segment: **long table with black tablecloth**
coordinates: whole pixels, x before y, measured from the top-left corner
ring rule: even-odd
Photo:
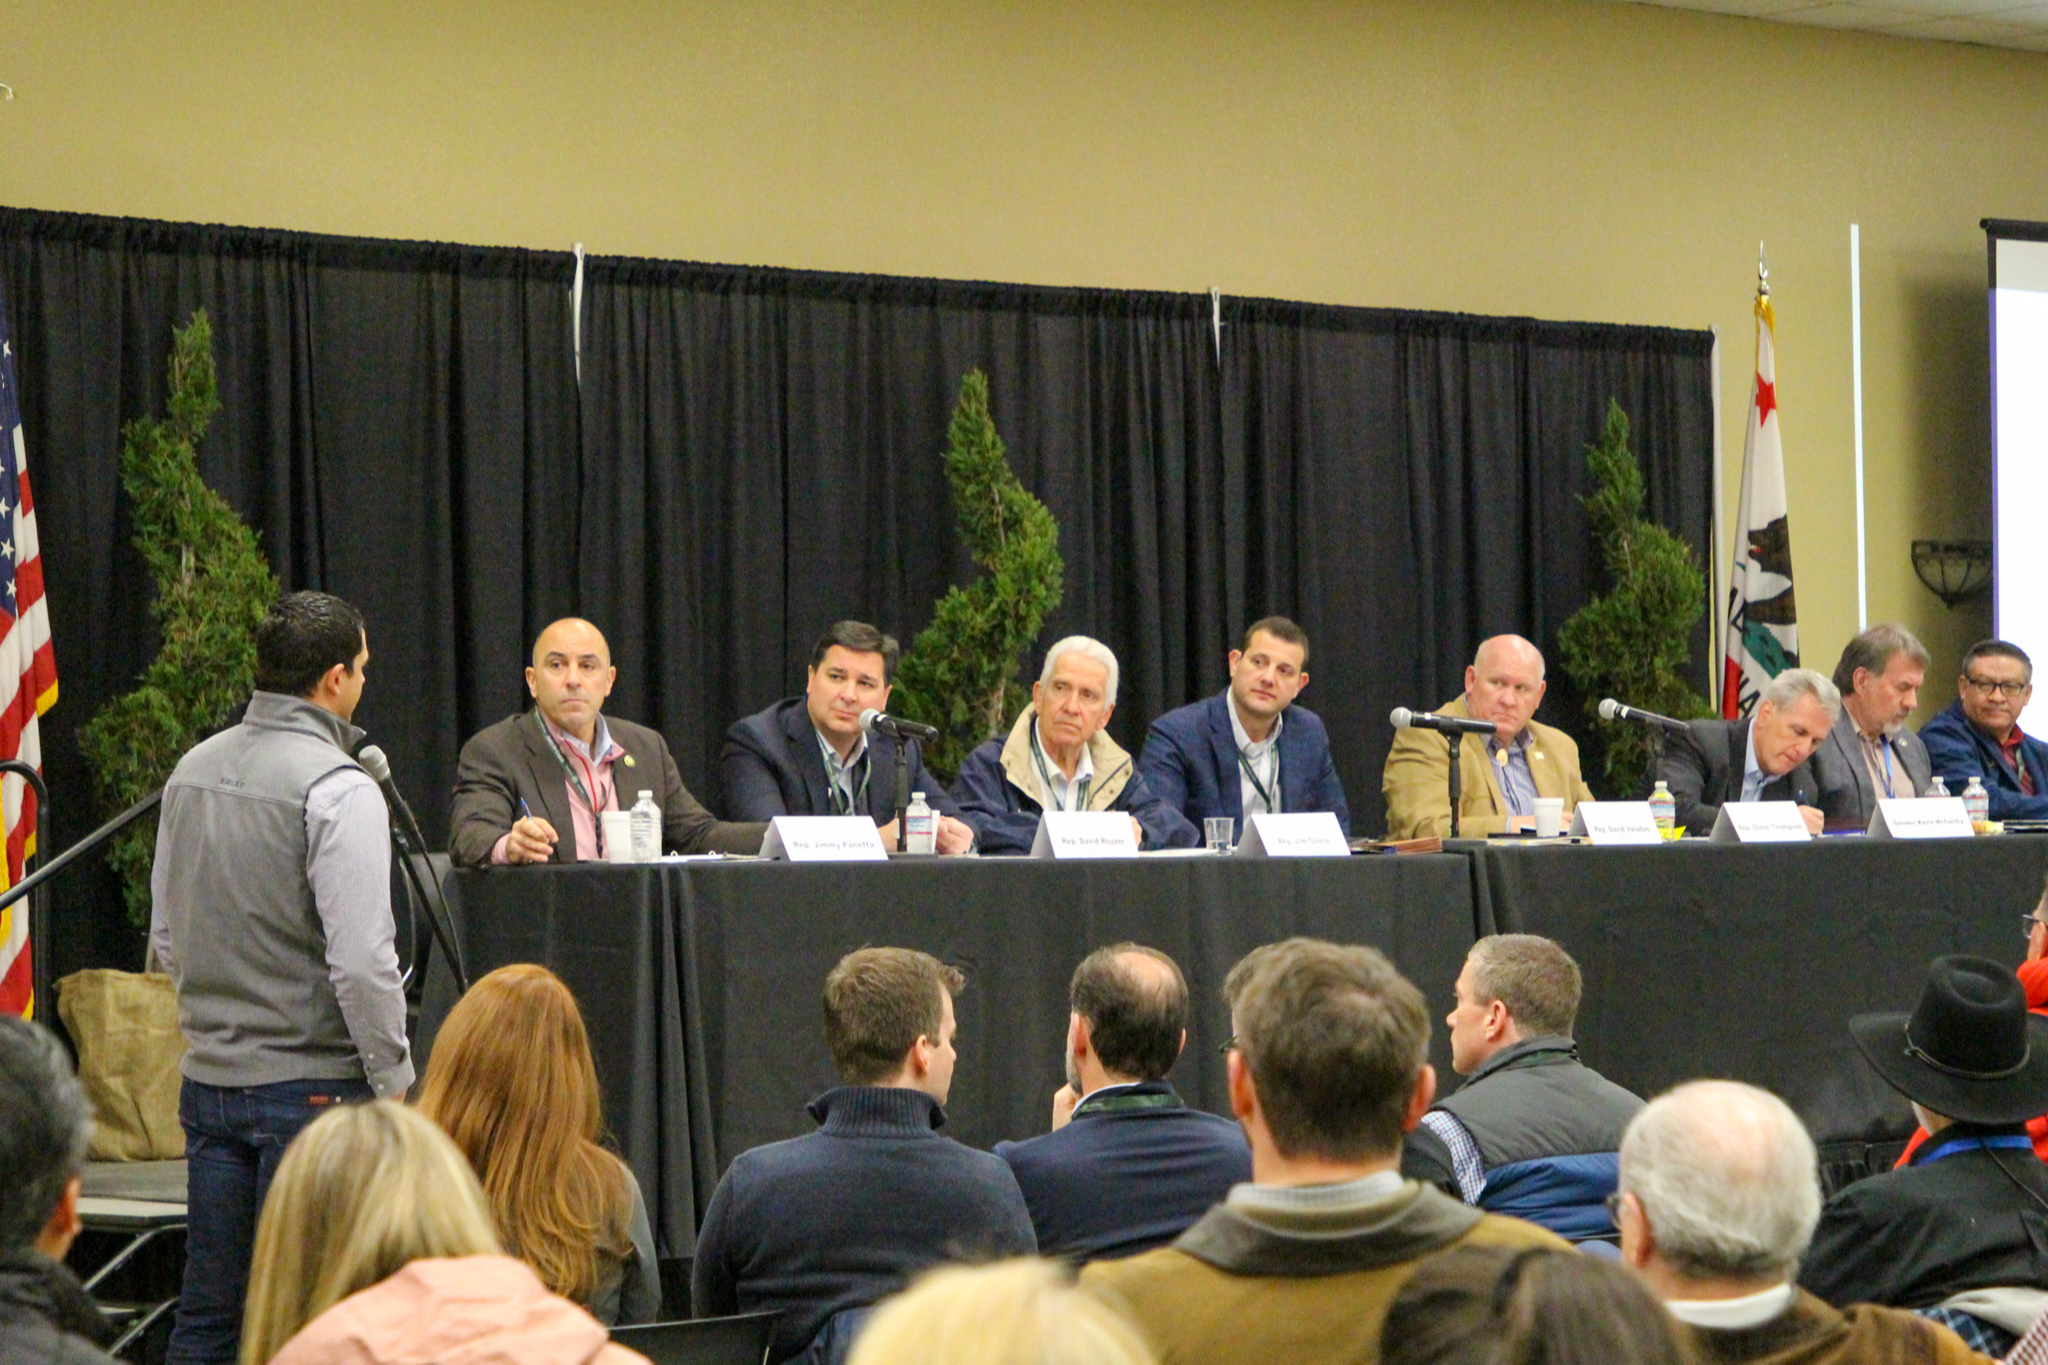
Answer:
[[[1585,993],[1575,1033],[1587,1063],[1644,1096],[1700,1076],[1732,1077],[1767,1087],[1789,1101],[1822,1144],[1902,1139],[1914,1125],[1905,1103],[1861,1061],[1846,1026],[1854,1013],[1911,1010],[1932,957],[1965,951],[2015,965],[2025,957],[2019,917],[2034,907],[2048,869],[2048,837],[1913,840],[1832,837],[1801,844],[1719,844],[1698,840],[1625,848],[1499,841],[1451,845],[1473,859],[1475,904],[1483,931],[1536,933],[1562,942],[1582,966]]]
[[[1298,933],[1380,946],[1424,991],[1437,1018],[1452,1006],[1452,984],[1475,931],[1470,861],[1449,855],[1260,861],[1181,857],[1051,862],[1017,859],[894,860],[872,864],[794,865],[737,861],[496,869],[448,878],[470,975],[521,960],[550,964],[578,996],[589,1028],[609,1124],[646,1194],[664,1256],[690,1254],[697,1217],[725,1164],[745,1148],[811,1131],[805,1103],[836,1083],[822,1038],[819,998],[825,974],[844,953],[868,944],[916,947],[964,967],[970,982],[958,1001],[958,1058],[945,1131],[976,1147],[1044,1132],[1062,1073],[1067,980],[1081,956],[1103,944],[1132,939],[1169,953],[1184,969],[1194,1001],[1186,1051],[1171,1078],[1190,1104],[1228,1113],[1221,1045],[1231,1033],[1220,987],[1229,967],[1251,947]],[[422,1060],[453,993],[439,967],[430,970],[420,1038]],[[1447,1075],[1447,1042],[1436,1030],[1437,1067]]]

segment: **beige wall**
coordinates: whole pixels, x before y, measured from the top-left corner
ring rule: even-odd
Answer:
[[[1989,534],[1984,216],[2048,218],[2048,56],[1580,0],[1241,0],[1203,4],[1097,0],[946,6],[907,0],[436,4],[433,0],[159,5],[93,0],[8,0],[0,6],[0,75],[19,95],[0,107],[0,203],[324,231],[860,271],[1181,290],[1721,329],[1727,507],[1732,516],[1752,347],[1749,304],[1758,239],[1768,240],[1779,320],[1780,397],[1806,658],[1826,668],[1856,623],[1847,224],[1862,223],[1870,611],[1918,628],[1937,652],[1930,702],[1947,700],[1957,647],[1989,626],[1988,607],[1948,612],[1914,580],[1911,538]]]

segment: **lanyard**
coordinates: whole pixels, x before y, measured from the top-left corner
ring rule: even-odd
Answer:
[[[871,750],[866,748],[857,762],[860,770],[859,782],[850,796],[844,794],[836,775],[844,769],[838,762],[837,756],[821,733],[815,731],[825,765],[829,800],[836,815],[845,816],[859,813],[866,805],[872,766],[870,762]]]
[[[575,795],[581,798],[588,809],[592,812],[594,821],[601,828],[602,822],[595,820],[597,808],[590,792],[563,752],[559,743],[536,709],[535,719],[548,743],[548,749],[566,776]]]
[[[1034,760],[1048,801],[1054,798],[1054,789],[1051,774],[1037,732],[1035,720],[1032,729],[1032,746]],[[1078,794],[1069,782],[1069,795],[1075,802],[1066,809],[1085,810],[1088,792],[1092,777],[1079,780]]]
[[[2026,1149],[2031,1151],[2034,1145],[2030,1136],[2016,1134],[1958,1138],[1941,1144],[1917,1156],[1913,1165],[1929,1165],[1966,1150],[1985,1150],[1995,1148]]]
[[[1252,785],[1257,795],[1269,813],[1280,813],[1280,806],[1274,794],[1279,790],[1279,755],[1276,747],[1269,751],[1273,758],[1274,780],[1274,792],[1269,792],[1256,773],[1244,749],[1237,749],[1238,763],[1244,776]]]

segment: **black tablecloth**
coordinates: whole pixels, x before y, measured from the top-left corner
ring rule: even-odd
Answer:
[[[1062,1073],[1067,981],[1076,962],[1094,947],[1128,938],[1170,953],[1187,975],[1194,1004],[1187,1048],[1172,1078],[1191,1105],[1228,1112],[1220,1045],[1230,1031],[1219,988],[1230,966],[1249,948],[1296,933],[1380,946],[1423,990],[1440,1019],[1474,930],[1470,863],[1447,855],[1240,862],[1199,857],[1075,862],[975,859],[800,866],[731,862],[493,870],[452,876],[471,976],[517,960],[549,963],[582,1002],[611,1125],[648,1198],[664,1256],[689,1254],[697,1215],[725,1164],[748,1147],[810,1131],[803,1104],[836,1081],[823,1043],[819,1001],[824,975],[844,953],[868,944],[917,947],[965,968],[970,984],[956,1003],[960,1032],[947,1132],[976,1147],[1044,1131]],[[426,1045],[452,994],[433,974],[420,1039]],[[1434,1033],[1438,1069],[1449,1075],[1442,1028]]]
[[[1558,940],[1578,959],[1586,980],[1577,1031],[1584,1061],[1644,1096],[1697,1076],[1733,1077],[1763,1086],[1787,1099],[1822,1144],[1902,1138],[1914,1125],[1905,1102],[1879,1081],[1854,1048],[1845,1024],[1857,1012],[1912,1009],[1933,956],[1967,951],[2015,965],[2025,957],[2018,916],[2034,907],[2048,866],[2048,838],[2013,837],[1909,842],[1830,837],[1803,845],[1717,845],[1698,840],[1636,848],[1462,843],[1452,846],[1474,859],[1475,901],[1483,929],[1540,934]]]

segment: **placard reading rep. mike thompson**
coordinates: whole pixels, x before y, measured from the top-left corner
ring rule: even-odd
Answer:
[[[1035,858],[1075,858],[1136,857],[1139,851],[1131,816],[1119,811],[1049,811],[1042,814],[1031,856]]]
[[[1289,857],[1349,857],[1351,850],[1334,812],[1320,811],[1291,813],[1257,813],[1248,817],[1243,837],[1236,847],[1234,856],[1244,858]]]
[[[881,841],[878,828],[870,817],[855,816],[779,816],[772,819],[761,849],[762,858],[796,862],[819,861],[887,861],[887,852]]]

